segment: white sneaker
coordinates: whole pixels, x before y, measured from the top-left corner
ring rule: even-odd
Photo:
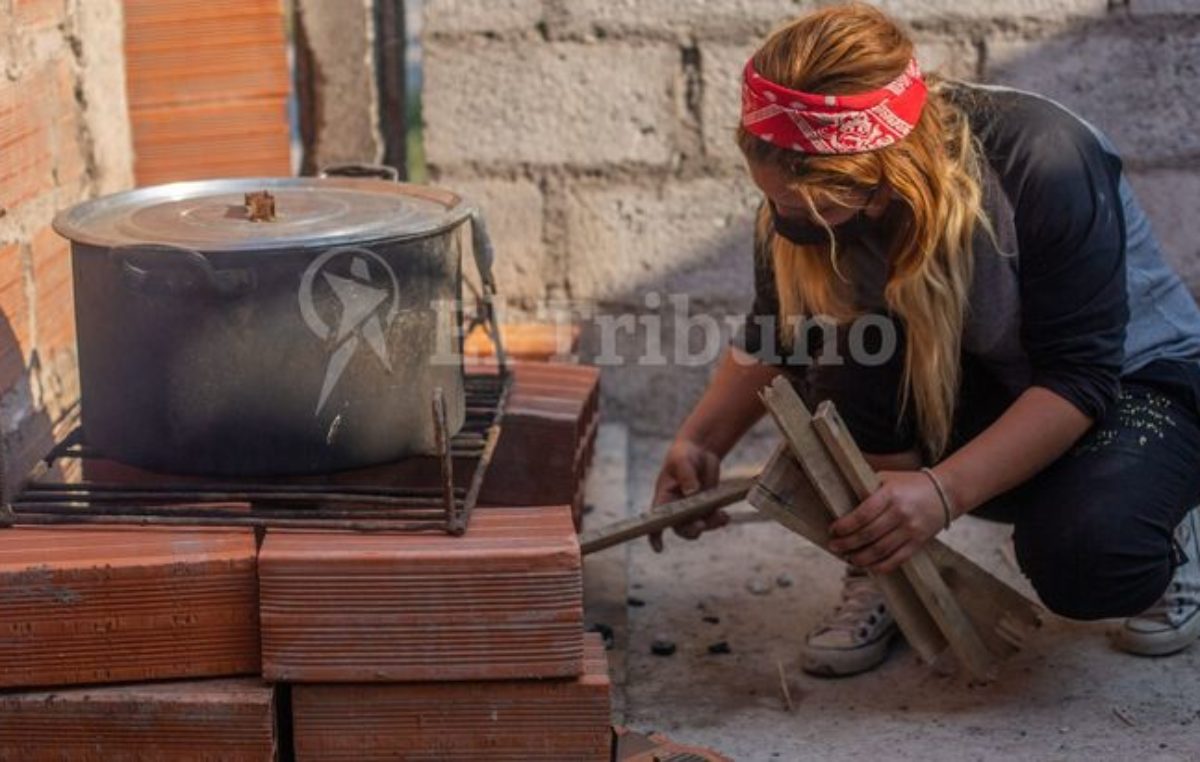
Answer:
[[[1113,634],[1114,644],[1123,651],[1144,656],[1163,656],[1181,651],[1200,637],[1200,508],[1193,508],[1175,531],[1175,540],[1184,557],[1184,562],[1177,567],[1168,589],[1156,604],[1138,616],[1127,619]]]
[[[842,676],[856,674],[875,668],[885,660],[890,642],[898,630],[893,618],[877,585],[864,572],[848,567],[846,572],[841,603],[807,635],[802,650],[801,667],[808,673],[820,676]]]

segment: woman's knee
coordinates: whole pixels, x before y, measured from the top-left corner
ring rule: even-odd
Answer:
[[[1171,578],[1171,537],[1152,525],[1137,521],[1136,516],[1120,517],[1109,511],[1078,506],[1078,511],[1056,511],[1062,518],[1056,521],[1038,520],[1020,522],[1015,526],[1014,540],[1019,564],[1046,607],[1055,613],[1071,619],[1086,620],[1133,616],[1145,610],[1161,596]]]

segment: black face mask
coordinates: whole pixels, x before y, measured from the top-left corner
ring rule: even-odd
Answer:
[[[774,204],[768,203],[774,232],[795,245],[804,246],[830,243],[829,231],[824,227],[796,221],[779,215]],[[836,241],[843,242],[862,238],[871,228],[870,222],[861,210],[848,220],[830,228]]]

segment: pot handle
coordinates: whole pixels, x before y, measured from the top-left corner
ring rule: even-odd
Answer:
[[[400,182],[400,173],[397,168],[389,165],[365,163],[350,163],[348,164],[331,165],[322,168],[319,173],[319,177],[348,177],[353,178],[374,177],[393,182]]]
[[[192,295],[202,292],[214,293],[223,297],[237,297],[252,291],[256,284],[255,271],[248,269],[217,270],[206,256],[200,252],[189,248],[166,244],[131,244],[110,249],[109,260],[120,264],[122,278],[128,288],[144,293],[168,293],[174,295]]]

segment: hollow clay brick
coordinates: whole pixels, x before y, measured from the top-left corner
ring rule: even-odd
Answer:
[[[484,682],[329,685],[297,685],[293,691],[294,738],[298,762],[310,760],[383,760],[387,759],[498,762],[608,762],[611,753],[610,690],[604,647],[598,635],[588,634],[585,641],[584,675],[573,679]]]
[[[0,694],[0,762],[114,762],[118,760],[170,760],[174,762],[271,762],[276,759],[276,744],[273,688],[257,679],[229,679],[79,688],[49,692]]]
[[[260,670],[254,533],[242,530],[172,530],[153,528],[32,528],[0,529],[0,687],[7,688],[255,674]]]
[[[264,677],[297,682],[334,682],[494,680],[576,676],[582,671],[582,587],[580,552],[568,505],[476,511],[466,534],[458,538],[439,533],[401,535],[269,530],[259,557]]]

